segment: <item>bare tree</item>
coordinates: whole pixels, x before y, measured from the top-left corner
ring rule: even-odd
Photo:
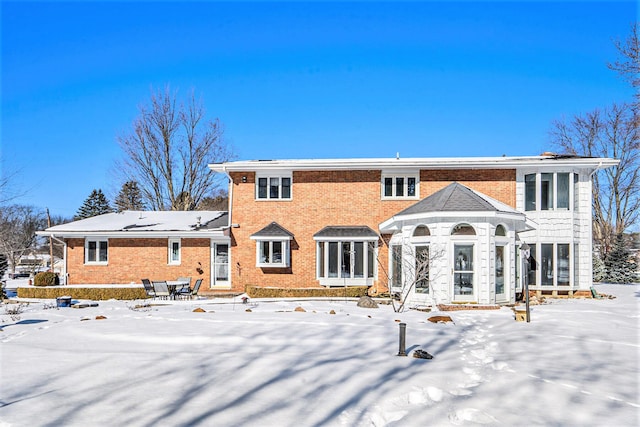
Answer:
[[[210,163],[226,161],[232,158],[232,149],[224,142],[222,127],[218,119],[207,121],[202,103],[191,92],[185,104],[178,104],[175,93],[171,93],[168,87],[163,91],[152,92],[149,104],[140,107],[139,116],[134,122],[132,131],[118,139],[124,155],[117,168],[126,180],[138,182],[142,195],[143,202],[152,210],[193,210],[204,197],[211,196],[219,184],[213,177],[213,172],[206,166]]]
[[[603,259],[610,250],[617,235],[637,224],[640,206],[640,177],[638,169],[640,165],[640,143],[637,124],[637,115],[633,107],[627,104],[614,105],[610,108],[576,116],[569,122],[562,120],[553,122],[550,134],[552,143],[566,153],[594,157],[611,157],[621,160],[618,166],[595,172],[593,179],[593,189],[594,241],[599,245]]]
[[[19,205],[4,206],[0,211],[0,253],[4,254],[12,267],[12,272],[15,273],[15,268],[22,256],[30,252],[36,243],[36,236],[35,232],[46,227],[46,220],[43,212],[31,206]]]
[[[640,99],[640,44],[638,34],[640,27],[640,23],[632,23],[630,33],[624,42],[618,40],[614,42],[621,56],[622,57],[613,63],[609,63],[608,67],[613,70],[618,72],[621,76],[628,80],[635,89],[636,108]]]
[[[444,250],[440,249],[436,249],[435,245],[417,243],[413,244],[404,243],[403,245],[393,245],[391,249],[391,255],[394,261],[395,269],[391,272],[392,276],[388,278],[395,294],[392,300],[394,311],[399,312],[404,311],[407,300],[414,292],[434,293],[434,290],[430,285],[435,279],[431,268],[436,260],[444,256]]]

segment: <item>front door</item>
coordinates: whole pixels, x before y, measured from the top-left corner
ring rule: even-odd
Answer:
[[[475,295],[474,284],[475,279],[474,274],[474,244],[454,244],[454,266],[453,271],[454,301],[472,301]]]
[[[211,242],[211,288],[230,288],[229,265],[229,245],[226,243],[221,243]]]

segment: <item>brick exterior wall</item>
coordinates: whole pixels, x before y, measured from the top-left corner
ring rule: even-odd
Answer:
[[[108,265],[84,265],[84,239],[67,239],[67,269],[70,273],[68,277],[68,284],[118,284],[141,283],[141,278],[148,278],[152,280],[174,280],[181,276],[192,277],[192,285],[198,277],[203,279],[202,289],[208,288],[210,281],[210,239],[181,239],[181,265],[168,265],[168,238],[110,238],[108,249]]]
[[[293,171],[292,200],[255,200],[255,172],[238,172],[230,174],[233,181],[232,222],[240,227],[232,229],[231,263],[230,272],[233,290],[243,292],[245,285],[290,287],[319,287],[316,277],[316,243],[312,236],[326,226],[348,225],[357,226],[365,225],[377,232],[379,224],[418,200],[381,200],[381,182],[382,172],[378,170],[359,171]],[[516,202],[516,170],[423,170],[420,174],[420,200],[456,181],[513,207]],[[273,220],[295,235],[291,252],[291,267],[286,269],[268,269],[256,267],[256,242],[250,239],[251,235],[269,225]],[[387,238],[378,242],[378,279],[373,291],[386,291],[388,258]]]

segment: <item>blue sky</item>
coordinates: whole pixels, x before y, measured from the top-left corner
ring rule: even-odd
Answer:
[[[94,188],[101,188],[109,197],[118,192],[111,166],[122,155],[115,139],[130,130],[139,105],[147,101],[152,90],[170,85],[181,97],[193,89],[202,99],[210,118],[218,117],[224,123],[226,139],[234,146],[239,159],[381,157],[422,157],[536,155],[550,148],[548,134],[552,121],[632,98],[632,88],[605,66],[618,57],[612,40],[625,38],[638,14],[636,1],[614,2],[357,2],[351,3],[249,2],[1,2],[1,173],[12,176],[12,192],[25,194],[13,202],[49,208],[53,214],[72,216]]]

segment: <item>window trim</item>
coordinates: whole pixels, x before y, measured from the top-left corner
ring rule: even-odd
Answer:
[[[381,200],[410,200],[419,199],[420,195],[420,173],[419,172],[409,172],[405,173],[399,172],[394,172],[382,173],[380,182],[381,188]],[[386,195],[385,186],[385,179],[392,179],[391,186],[392,195]],[[415,179],[414,190],[414,195],[408,195],[409,187],[408,182],[411,178]],[[403,178],[403,195],[397,195],[398,179]]]
[[[284,238],[253,238],[256,242],[256,267],[267,268],[288,268],[290,265],[290,239]],[[280,262],[266,262],[262,261],[262,250],[264,242],[269,243],[269,252],[273,254],[273,244],[277,242],[282,244],[282,257]]]
[[[524,187],[523,190],[523,207],[525,212],[566,212],[577,211],[576,206],[577,195],[575,193],[579,186],[579,173],[571,171],[555,171],[551,172],[547,171],[535,171],[537,172],[523,173],[522,183]],[[551,205],[546,209],[542,209],[542,175],[552,175],[552,184],[547,190],[552,193]],[[566,202],[568,206],[560,208],[558,206],[559,194],[558,175],[568,175]],[[535,200],[533,200],[533,205],[534,209],[527,209],[531,205],[527,192],[527,177],[532,175],[536,178],[528,183],[535,182]]]
[[[168,241],[168,265],[180,265],[181,263],[181,249],[182,247],[181,242],[181,238],[169,238]],[[174,243],[178,243],[178,259],[176,260],[172,258],[173,253],[172,248],[173,250],[173,245]]]
[[[271,173],[267,173],[256,175],[255,182],[255,192],[254,197],[256,201],[288,201],[293,199],[293,177],[291,172],[273,172]],[[278,197],[271,197],[271,181],[274,179],[278,179]],[[262,179],[266,179],[266,197],[260,197],[260,182]],[[283,197],[283,185],[282,183],[283,179],[288,179],[289,183],[288,187],[289,191],[289,197]]]
[[[84,265],[108,265],[109,253],[109,239],[105,237],[86,237],[84,247]],[[90,242],[96,242],[96,260],[89,260],[89,246]],[[100,255],[100,243],[104,243],[102,242],[106,243],[106,261],[99,261]]]
[[[342,237],[340,238],[316,238],[316,279],[324,286],[345,286],[345,280],[348,284],[359,283],[369,285],[378,278],[377,262],[378,252],[378,238],[368,238]],[[355,251],[355,244],[360,242],[363,246],[362,261],[362,277],[355,277],[355,259],[352,258],[350,262],[350,271],[353,270],[354,274],[347,277],[342,277],[342,258],[341,256],[343,244],[349,244],[351,249],[350,252]],[[338,248],[337,269],[337,277],[329,277],[329,271],[330,261],[329,256],[330,248],[329,250],[330,243],[336,243]],[[325,271],[320,271],[322,266]],[[370,254],[371,252],[372,258],[370,259]]]

